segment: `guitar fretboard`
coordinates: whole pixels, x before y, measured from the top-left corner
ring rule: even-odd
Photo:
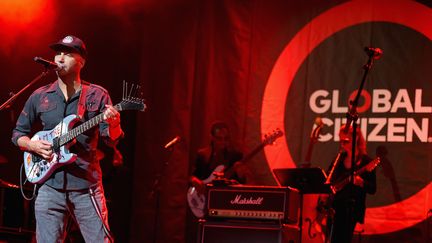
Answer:
[[[79,135],[89,130],[97,125],[103,121],[103,113],[101,113],[96,116],[85,122],[74,128],[68,132],[64,134],[59,137],[59,146],[62,146],[66,144],[74,139]],[[121,106],[118,104],[113,107],[117,110],[120,110]]]

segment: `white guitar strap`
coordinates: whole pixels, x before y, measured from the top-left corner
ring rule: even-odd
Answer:
[[[85,111],[86,109],[86,97],[89,86],[88,82],[82,81],[81,90],[81,92],[77,108],[77,115],[80,120],[83,120]]]

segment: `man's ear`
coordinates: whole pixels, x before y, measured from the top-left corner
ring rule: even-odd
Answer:
[[[80,61],[81,67],[82,68],[85,66],[86,60],[83,58],[82,57]]]

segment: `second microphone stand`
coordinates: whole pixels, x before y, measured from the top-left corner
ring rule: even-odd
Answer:
[[[156,176],[153,184],[152,189],[149,195],[150,200],[151,199],[155,199],[155,204],[156,204],[155,208],[154,227],[153,231],[154,229],[153,243],[157,243],[158,233],[159,218],[160,204],[160,194],[161,180],[165,175],[166,168],[167,168],[174,152],[176,146],[169,146],[171,147],[167,148],[169,152],[169,156],[167,160],[163,163],[162,168],[158,174]]]

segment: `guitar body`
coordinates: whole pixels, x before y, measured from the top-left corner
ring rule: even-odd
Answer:
[[[309,243],[324,243],[326,238],[326,217],[327,215],[325,211],[320,211],[319,208],[320,202],[320,198],[328,195],[326,194],[303,194],[303,212],[302,219],[303,217],[302,231],[304,232],[302,235],[302,242]]]
[[[204,216],[204,211],[206,196],[203,194],[198,193],[198,192],[194,186],[191,186],[188,191],[187,196],[188,203],[192,212],[195,216],[199,218],[203,218]],[[209,177],[204,180],[203,181],[204,184],[208,184],[214,180],[216,176],[213,174],[216,172],[222,172],[227,168],[223,165],[218,165],[213,171]]]
[[[325,242],[326,238],[325,231],[326,216],[325,212],[321,212],[318,210],[319,206],[319,197],[325,197],[328,194],[303,194],[303,209],[302,218],[304,222],[302,222],[302,231],[306,233],[302,233],[302,242],[313,243],[321,243]],[[317,117],[314,122],[313,130],[310,135],[310,139],[307,151],[304,162],[299,166],[305,168],[312,167],[311,160],[314,146],[318,141],[319,137],[321,136],[321,132],[324,125],[321,118]]]
[[[29,182],[36,184],[42,183],[60,166],[74,162],[76,159],[76,154],[70,153],[68,147],[70,146],[61,146],[57,152],[55,152],[50,161],[48,161],[37,155],[28,152],[24,152],[24,166],[26,175]],[[53,143],[55,138],[59,137],[61,134],[65,134],[71,130],[76,122],[79,120],[76,115],[70,115],[65,118],[51,130],[45,131],[40,131],[35,134],[30,140],[44,140]]]
[[[187,200],[190,208],[193,214],[198,218],[203,218],[204,216],[204,212],[205,202],[206,198],[204,194],[199,194],[196,189],[194,186],[190,187],[187,193]]]

